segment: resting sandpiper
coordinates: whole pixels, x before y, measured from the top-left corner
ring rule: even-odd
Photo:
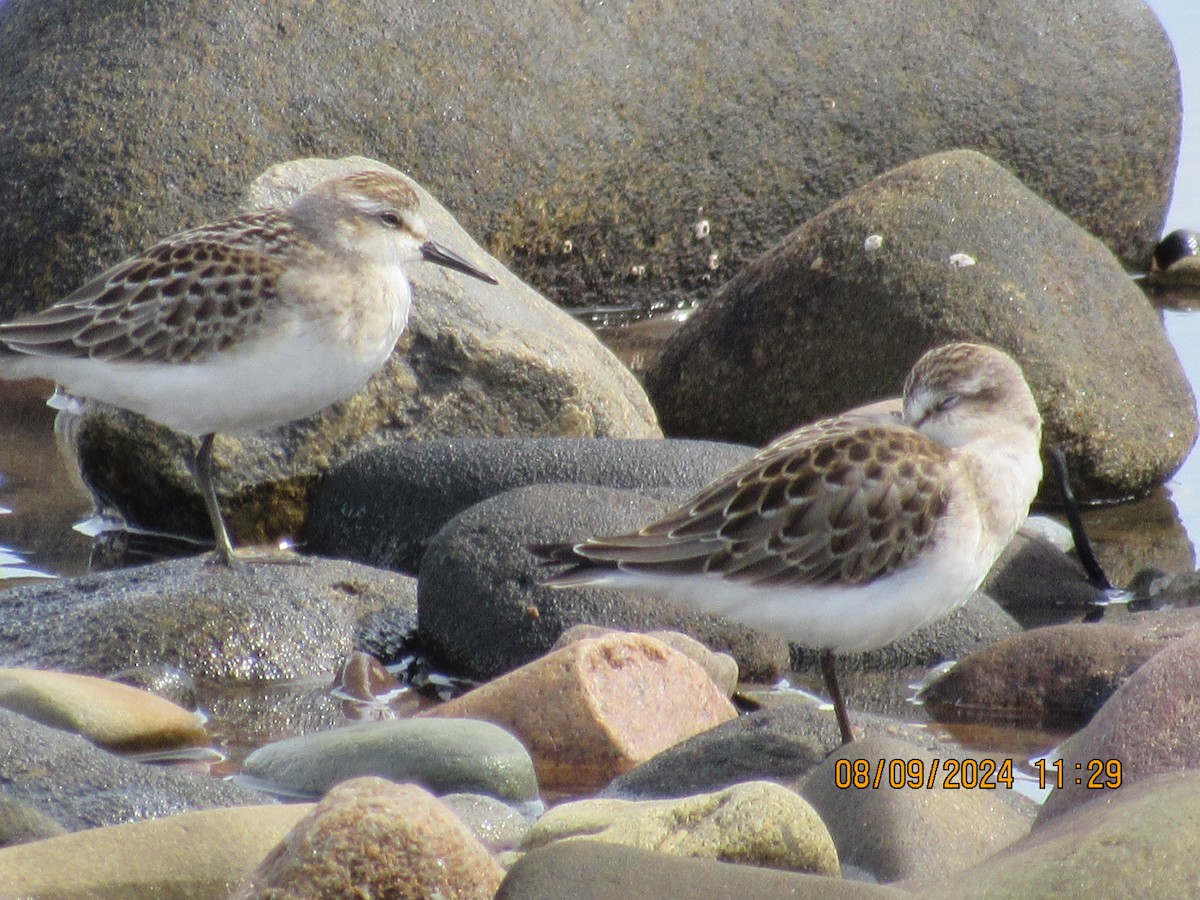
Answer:
[[[795,429],[716,480],[675,511],[633,533],[529,548],[547,564],[570,566],[546,582],[559,586],[592,584],[635,589],[706,612],[715,613],[821,650],[821,664],[844,744],[854,739],[834,668],[834,653],[876,649],[959,607],[979,585],[1027,515],[1041,479],[1041,418],[1018,363],[1001,350],[980,344],[952,343],[927,352],[915,365],[905,381],[901,419],[850,413]]]
[[[422,259],[495,284],[495,279],[427,237],[417,194],[407,182],[387,172],[364,171],[320,182],[286,206],[261,209],[174,235],[103,272],[50,309],[0,325],[0,379],[46,378],[55,381],[70,394],[113,404],[200,439],[195,461],[196,478],[212,524],[219,560],[234,565],[233,549],[213,486],[212,449],[216,433],[247,434],[304,417],[354,393],[384,364],[407,323],[412,291],[403,266]]]

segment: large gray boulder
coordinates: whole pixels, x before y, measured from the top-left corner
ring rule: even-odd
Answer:
[[[9,0],[0,7],[0,316],[48,305],[98,270],[158,236],[226,214],[247,181],[281,158],[366,152],[402,167],[446,201],[470,232],[536,287],[563,303],[667,303],[699,297],[802,221],[883,171],[938,150],[970,146],[992,155],[1132,263],[1147,263],[1163,222],[1177,156],[1182,104],[1171,46],[1150,9],[1138,0],[958,0],[863,0],[850,4],[749,0],[738,5],[609,2],[510,6],[451,0],[434,5],[362,0],[332,4],[182,0],[167,5],[63,0]]]
[[[969,150],[929,156],[887,173],[821,212],[740,272],[665,343],[646,371],[645,384],[668,434],[761,444],[796,424],[898,393],[908,370],[925,349],[953,340],[980,340],[1007,349],[1021,363],[1045,421],[1044,441],[1063,445],[1078,492],[1085,496],[1126,497],[1160,483],[1178,467],[1196,439],[1197,423],[1193,393],[1154,309],[1104,246],[993,161]]]

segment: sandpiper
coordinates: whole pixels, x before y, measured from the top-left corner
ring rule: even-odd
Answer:
[[[285,206],[262,209],[176,234],[107,270],[44,311],[0,325],[0,379],[52,379],[72,395],[108,402],[200,439],[194,470],[212,524],[219,560],[233,566],[235,557],[213,485],[212,450],[216,433],[247,434],[309,415],[356,392],[386,360],[407,323],[412,290],[402,266],[420,259],[496,284],[496,280],[453,252],[428,239],[414,188],[393,174],[370,170],[322,181]]]
[[[876,649],[961,605],[979,585],[1027,515],[1042,475],[1040,455],[1041,416],[1020,368],[1006,352],[976,343],[953,343],[928,351],[915,365],[905,381],[901,417],[848,414],[794,429],[716,480],[672,513],[632,533],[529,548],[547,564],[570,566],[545,583],[558,586],[592,584],[631,588],[763,629],[821,650],[821,666],[845,744],[854,738],[837,680],[834,653]]]

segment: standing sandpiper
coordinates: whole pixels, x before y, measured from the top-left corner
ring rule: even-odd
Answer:
[[[495,284],[496,280],[427,237],[416,192],[400,177],[377,171],[364,171],[321,182],[284,207],[266,208],[177,234],[105,271],[49,309],[0,325],[0,379],[52,379],[72,394],[114,404],[200,439],[194,469],[211,522],[220,561],[234,565],[233,550],[213,485],[212,450],[215,433],[247,434],[310,415],[358,390],[387,359],[407,322],[412,290],[402,266],[423,259]]]
[[[546,582],[554,586],[593,584],[636,589],[759,628],[821,650],[821,665],[845,744],[854,738],[835,672],[834,653],[876,649],[957,608],[976,589],[1026,517],[1041,478],[1039,411],[1018,364],[1004,352],[981,344],[952,343],[928,352],[915,364],[904,385],[902,420],[848,414],[804,426],[785,434],[742,465],[721,476],[677,510],[635,532],[572,543],[539,545],[529,548],[549,565],[570,566]]]

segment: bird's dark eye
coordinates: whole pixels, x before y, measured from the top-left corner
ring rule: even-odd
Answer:
[[[399,228],[402,223],[400,216],[397,213],[388,211],[390,212],[384,212],[379,215],[380,220],[386,225],[393,228]]]
[[[951,409],[958,405],[961,400],[961,395],[953,394],[940,399],[935,406],[936,411],[940,413]]]

